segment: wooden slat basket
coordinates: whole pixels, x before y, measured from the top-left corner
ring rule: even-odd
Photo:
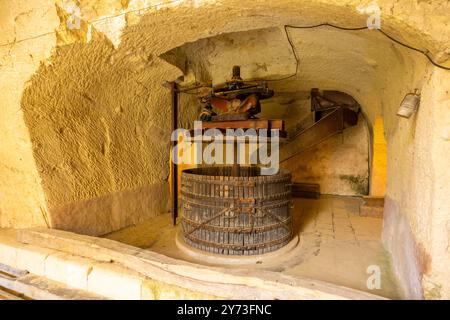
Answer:
[[[222,167],[202,167],[183,171],[181,181],[181,188],[183,212],[182,227],[185,242],[191,246],[208,252],[229,255],[251,255],[268,253],[284,246],[293,238],[292,220],[290,208],[291,204],[291,173],[281,168],[278,174],[265,176],[260,174],[260,167],[240,167],[240,177],[231,176],[232,168],[228,166]]]

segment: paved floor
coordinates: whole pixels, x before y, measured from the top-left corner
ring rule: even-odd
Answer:
[[[384,249],[380,240],[383,219],[359,216],[359,207],[362,200],[358,198],[324,196],[319,200],[305,199],[294,199],[294,223],[295,231],[300,237],[300,243],[296,248],[286,254],[273,259],[245,267],[276,271],[289,275],[306,277],[321,280],[348,287],[395,299],[400,298],[399,291],[392,270],[388,253]],[[205,263],[187,255],[175,245],[175,236],[178,226],[172,226],[170,214],[164,214],[134,226],[109,234],[107,238],[143,248],[147,248],[165,255],[197,263]],[[381,289],[369,288],[366,283],[377,284],[375,277],[379,270]]]

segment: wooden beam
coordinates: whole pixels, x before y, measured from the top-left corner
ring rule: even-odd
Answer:
[[[293,197],[302,198],[309,198],[318,199],[320,196],[320,186],[319,184],[307,183],[293,183],[292,188],[292,195]]]
[[[220,129],[267,129],[284,130],[284,121],[280,119],[250,119],[246,120],[221,121],[202,122],[202,127],[206,129],[211,129],[215,128]]]

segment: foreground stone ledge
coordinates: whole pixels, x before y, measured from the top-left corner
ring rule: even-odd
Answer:
[[[19,246],[9,243],[0,243],[0,263],[14,267],[18,266],[17,265],[17,250]]]
[[[17,248],[17,254],[16,267],[19,269],[25,270],[36,275],[41,276],[45,276],[45,272],[46,268],[45,266],[47,257],[53,254],[57,253],[57,251],[51,249],[34,246],[30,245],[26,245]]]
[[[113,299],[124,300],[137,300],[141,299],[141,288],[144,278],[138,273],[131,270],[128,270],[113,263],[98,263],[93,266],[91,273],[89,273],[87,290],[90,292],[107,296]]]
[[[319,281],[283,275],[275,272],[240,269],[227,269],[203,266],[167,257],[166,256],[106,239],[90,237],[57,230],[39,228],[19,230],[6,237],[0,237],[0,262],[15,267],[45,276],[48,280],[94,295],[115,299],[214,299],[218,298],[241,299],[384,299],[375,295]]]
[[[47,257],[45,261],[45,276],[50,279],[60,282],[77,289],[87,290],[88,286],[88,277],[96,260],[93,260],[61,252],[59,253],[53,254]]]
[[[31,272],[24,278],[18,279],[8,278],[2,279],[4,286],[13,290],[19,290],[25,294],[32,294],[31,298],[46,299],[78,299],[105,298],[125,300],[136,300],[143,299],[147,300],[162,299],[216,299],[217,297],[200,293],[177,286],[170,285],[150,278],[111,261],[111,259],[100,261],[71,254],[61,251],[22,243],[15,241],[15,232],[12,237],[0,239],[0,263],[4,264],[7,269],[20,269],[21,273]],[[69,294],[60,288],[66,287],[74,291]]]
[[[101,282],[106,288],[108,279],[120,279],[122,286],[130,285],[130,299],[136,299],[138,295],[137,291],[140,283],[140,297],[148,299],[181,298],[192,296],[207,298],[216,297],[235,299],[384,299],[375,295],[319,281],[282,275],[276,272],[247,270],[231,270],[202,266],[167,257],[150,251],[137,248],[110,240],[79,235],[63,231],[41,228],[18,230],[17,238],[20,242],[36,245],[103,262],[115,261],[113,267],[106,264],[97,264],[92,271],[97,267],[95,273],[89,275],[89,287],[91,292],[105,290],[101,288]],[[108,290],[102,293],[114,298],[123,298],[120,293],[112,293]],[[174,293],[173,288],[179,289],[178,293]],[[114,291],[120,289],[113,287]]]
[[[188,289],[177,286],[171,285],[158,281],[151,279],[147,278],[142,282],[141,293],[141,299],[144,300],[206,300],[224,299],[217,296],[204,294],[200,292],[196,292]]]

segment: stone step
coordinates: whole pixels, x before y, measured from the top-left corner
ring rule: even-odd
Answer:
[[[8,300],[103,300],[105,297],[69,287],[61,283],[39,276],[28,273],[27,271],[18,269],[10,266],[2,265],[0,272],[0,300],[2,297]]]

